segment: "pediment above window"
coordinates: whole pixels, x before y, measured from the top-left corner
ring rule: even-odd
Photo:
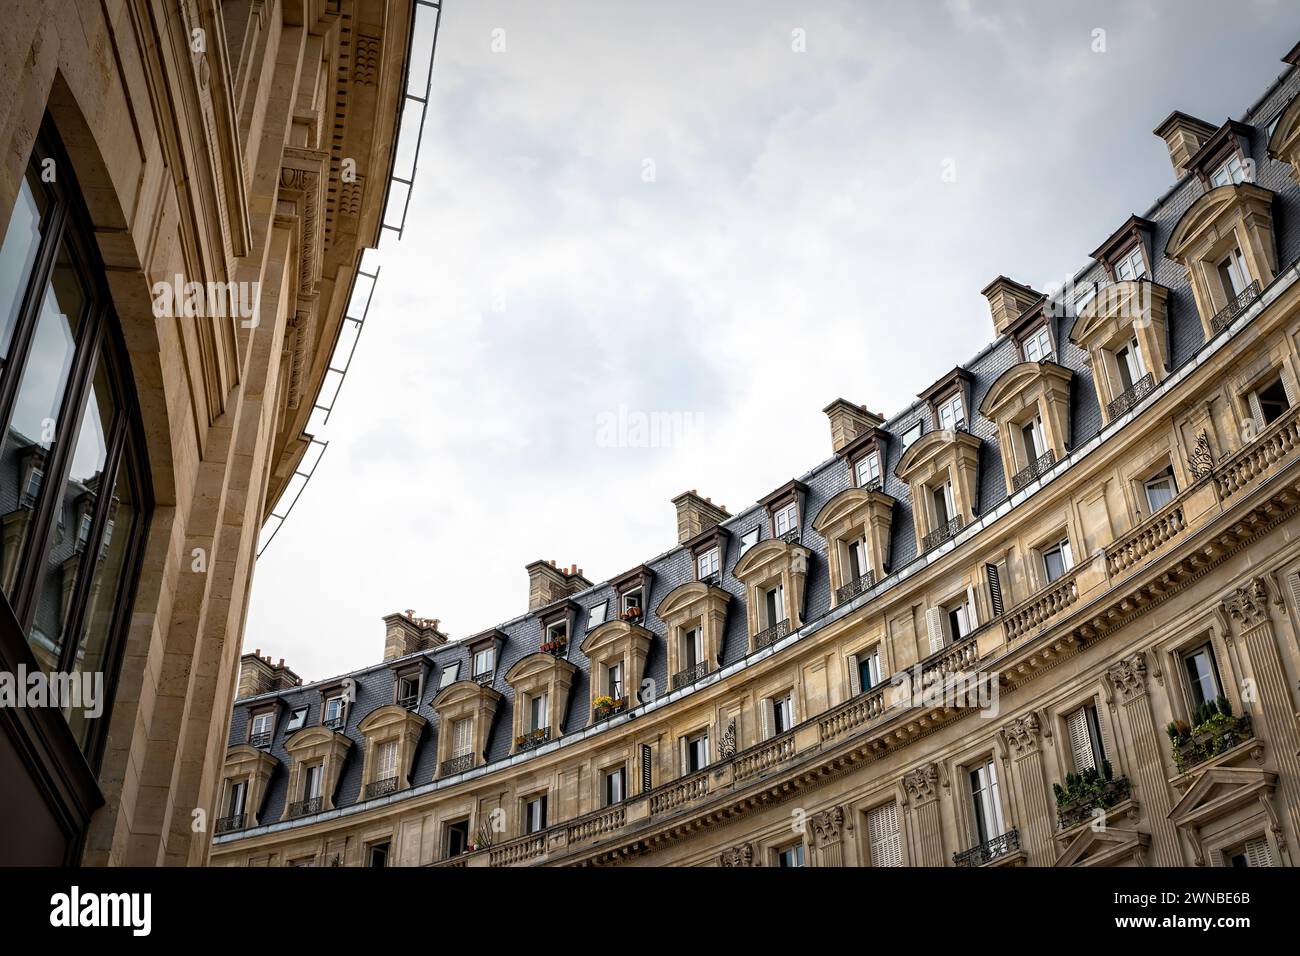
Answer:
[[[917,549],[924,553],[950,540],[974,517],[977,498],[980,439],[963,429],[949,429],[925,434],[906,450],[895,468],[896,475],[909,485]]]
[[[1013,494],[1037,478],[1065,456],[1069,431],[1071,370],[1052,362],[1025,362],[1007,369],[991,386],[980,408],[981,414],[998,425],[1000,451],[1009,494]]]
[[[928,432],[914,442],[902,455],[895,468],[895,475],[909,484],[918,476],[935,467],[936,463],[947,460],[949,454],[960,459],[972,458],[977,461],[981,439],[962,429],[949,429]]]
[[[1208,857],[1233,839],[1231,835],[1249,829],[1275,836],[1282,832],[1273,802],[1278,774],[1258,767],[1218,764],[1201,771],[1169,813],[1169,817],[1186,835],[1194,851],[1196,866],[1206,865]],[[1290,865],[1284,841],[1277,841],[1272,848],[1283,855],[1282,865]]]
[[[561,674],[570,677],[578,671],[576,665],[558,656],[543,652],[536,652],[522,658],[514,664],[506,674],[506,682],[516,689],[538,682],[551,681]]]
[[[1142,279],[1115,283],[1102,289],[1080,312],[1071,334],[1071,341],[1087,350],[1104,422],[1108,423],[1127,412],[1148,395],[1166,377],[1168,365],[1166,325],[1168,288]]]
[[[425,718],[406,708],[394,704],[381,707],[371,712],[357,724],[357,729],[367,737],[376,737],[405,732],[415,732],[417,735],[427,722]]]
[[[563,719],[568,710],[571,688],[578,669],[573,663],[549,653],[537,652],[523,658],[514,664],[505,676],[514,691],[513,714],[513,737],[515,751],[541,745],[563,732]]]
[[[642,646],[647,651],[654,636],[652,632],[640,625],[629,621],[613,620],[599,626],[585,637],[579,649],[590,659],[595,659],[616,648],[620,649],[629,645]]]
[[[1151,840],[1150,834],[1133,829],[1110,826],[1099,828],[1087,826],[1079,832],[1053,863],[1057,867],[1108,867],[1129,864],[1138,866],[1145,865],[1146,854]]]
[[[394,704],[382,707],[368,714],[358,725],[358,730],[367,737],[362,776],[362,799],[371,799],[389,794],[410,786],[410,775],[419,741],[427,722],[424,718],[405,707]]]
[[[346,751],[352,742],[344,733],[318,725],[300,730],[287,739],[282,746],[295,760],[329,750],[339,750]]]
[[[473,680],[461,680],[453,683],[441,691],[433,700],[432,707],[439,713],[470,709],[485,704],[494,705],[502,699],[502,695],[491,687]]]
[[[1292,177],[1300,183],[1300,96],[1295,96],[1283,111],[1278,119],[1268,143],[1267,152],[1269,156],[1289,165]]]
[[[850,487],[840,492],[824,505],[814,520],[813,527],[825,540],[832,587],[837,605],[851,599],[880,581],[888,568],[894,498],[876,490]],[[861,551],[865,547],[865,560]]]
[[[762,541],[747,551],[733,570],[733,575],[745,585],[747,599],[746,604],[752,652],[773,643],[804,625],[805,591],[810,550],[803,545],[776,538]]]

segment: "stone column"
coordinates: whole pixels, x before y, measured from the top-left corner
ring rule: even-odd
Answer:
[[[1158,866],[1186,866],[1175,827],[1168,817],[1172,805],[1161,752],[1163,737],[1156,732],[1148,693],[1146,656],[1141,650],[1110,666],[1106,672],[1106,679],[1123,706],[1124,715],[1133,749],[1132,760],[1136,780],[1132,781],[1139,803],[1144,806],[1151,829],[1151,850],[1154,864]]]
[[[912,858],[918,866],[946,866],[942,841],[942,827],[938,799],[938,765],[931,763],[911,771],[904,776],[903,782],[907,797],[904,805],[906,814],[908,835]]]
[[[818,866],[827,867],[844,867],[843,836],[845,825],[845,815],[842,807],[837,806],[814,815],[812,819]]]
[[[1053,838],[1054,822],[1052,810],[1048,800],[1041,753],[1042,729],[1037,713],[1032,712],[1010,721],[1000,731],[1012,758],[1015,780],[1022,809],[1020,823],[1023,846],[1030,866],[1049,866],[1055,860],[1056,854]]]
[[[1300,757],[1300,736],[1296,729],[1294,704],[1279,651],[1274,625],[1268,611],[1269,593],[1264,580],[1257,577],[1228,595],[1224,601],[1225,610],[1237,626],[1255,684],[1254,718],[1264,726],[1255,728],[1256,735],[1262,729],[1269,746],[1267,750],[1279,770],[1278,787],[1294,839],[1300,839]]]

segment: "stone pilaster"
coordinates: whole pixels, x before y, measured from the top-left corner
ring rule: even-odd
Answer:
[[[1172,805],[1161,752],[1162,738],[1156,731],[1149,698],[1147,679],[1147,661],[1144,653],[1140,651],[1111,665],[1106,672],[1106,678],[1114,693],[1121,703],[1133,748],[1132,763],[1136,777],[1134,783],[1139,802],[1144,806],[1151,831],[1151,850],[1154,864],[1160,866],[1184,866],[1185,862],[1175,826],[1168,818]]]
[[[1300,741],[1295,722],[1295,708],[1279,651],[1276,632],[1268,610],[1269,592],[1263,578],[1255,578],[1246,585],[1237,589],[1224,599],[1224,608],[1237,627],[1255,683],[1254,708],[1257,722],[1261,720],[1269,746],[1267,750],[1279,770],[1278,787],[1291,829],[1291,840],[1300,839],[1300,757]]]
[[[842,807],[837,806],[816,814],[812,818],[813,831],[816,850],[816,865],[824,867],[844,867],[843,835],[845,830],[845,815]]]
[[[908,825],[908,836],[916,864],[923,866],[943,866],[945,862],[942,840],[942,827],[938,799],[938,765],[931,763],[911,771],[904,776],[903,783],[907,796],[905,806]]]
[[[1032,712],[1007,722],[1001,731],[1013,763],[1015,781],[1022,810],[1020,824],[1023,846],[1030,866],[1046,866],[1052,863],[1056,855],[1053,839],[1054,824],[1042,762],[1042,729],[1037,713]]]

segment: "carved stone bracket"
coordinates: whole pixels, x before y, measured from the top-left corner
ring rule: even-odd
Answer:
[[[1224,607],[1230,617],[1242,631],[1269,621],[1268,610],[1268,590],[1265,580],[1261,577],[1255,577],[1244,586],[1236,589],[1224,598]]]
[[[916,805],[927,803],[937,798],[938,767],[932,763],[908,772],[903,779],[904,787],[907,793],[909,802]]]
[[[754,852],[753,843],[746,842],[723,850],[719,858],[719,865],[725,867],[753,867]]]
[[[1036,713],[1031,712],[1021,717],[1013,719],[1003,727],[1002,733],[1013,756],[1018,759],[1038,751],[1042,734],[1040,722]]]
[[[1144,695],[1147,691],[1146,677],[1147,673],[1147,661],[1144,653],[1140,651],[1118,661],[1106,669],[1105,675],[1108,682],[1122,701],[1126,703]]]
[[[814,833],[818,846],[825,846],[839,841],[842,835],[845,818],[843,807],[836,806],[828,810],[815,814],[812,819]]]

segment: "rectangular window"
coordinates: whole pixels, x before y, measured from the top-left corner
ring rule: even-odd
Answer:
[[[1197,710],[1204,704],[1216,700],[1221,693],[1221,687],[1215,657],[1211,645],[1207,643],[1185,654],[1183,659],[1188,682],[1189,698],[1193,719]]]
[[[376,781],[388,780],[397,776],[398,741],[390,740],[380,744],[376,754],[376,764],[374,775]]]
[[[607,771],[604,775],[604,799],[606,807],[621,803],[626,797],[626,768],[620,767]]]
[[[848,577],[845,583],[851,584],[866,574],[869,566],[867,559],[865,539],[857,539],[849,542],[846,547]]]
[[[1249,274],[1240,249],[1235,247],[1232,251],[1218,263],[1217,268],[1225,295],[1229,298],[1234,298],[1245,290],[1249,282]]]
[[[605,622],[608,602],[604,601],[599,604],[589,608],[587,627],[590,630]]]
[[[880,466],[879,453],[874,451],[860,458],[856,463],[856,479],[858,487],[865,487],[880,479]]]
[[[467,819],[446,824],[446,844],[448,857],[454,857],[467,852],[469,845],[469,821]]]
[[[955,641],[967,635],[971,631],[969,609],[964,601],[946,609],[947,633],[950,640]]]
[[[703,579],[717,573],[719,569],[719,549],[715,547],[700,554],[697,560],[697,577]]]
[[[494,667],[495,653],[495,649],[491,646],[481,649],[475,652],[473,658],[473,674],[475,679],[492,673]]]
[[[1074,772],[1080,773],[1086,769],[1095,769],[1100,771],[1105,757],[1097,711],[1094,704],[1088,704],[1066,715],[1066,720],[1068,743]]]
[[[398,679],[397,690],[397,703],[404,707],[413,707],[418,703],[419,691],[419,681],[417,677],[402,677]]]
[[[1035,417],[1021,426],[1021,432],[1026,458],[1026,466],[1034,464],[1045,452],[1045,444],[1043,440],[1041,419]]]
[[[345,699],[341,694],[327,699],[323,711],[323,725],[330,728],[336,728],[342,725],[344,721],[345,705]]]
[[[446,688],[457,681],[459,672],[460,665],[460,661],[454,661],[444,665],[441,673],[439,685],[440,689]]]
[[[1134,339],[1116,351],[1115,356],[1121,383],[1122,391],[1127,391],[1146,374],[1138,342]]]
[[[1116,281],[1130,281],[1146,276],[1146,267],[1142,249],[1140,245],[1135,245],[1123,258],[1116,263],[1115,271]]]
[[[1049,330],[1045,323],[1024,339],[1023,344],[1024,357],[1026,361],[1045,361],[1052,353]]]
[[[702,770],[707,767],[709,762],[708,741],[708,733],[706,731],[683,739],[684,761],[685,772],[689,774]]]
[[[896,804],[891,803],[867,812],[867,828],[869,865],[873,867],[902,867],[900,831]]]
[[[1211,177],[1211,181],[1214,187],[1232,184],[1239,184],[1246,180],[1246,169],[1239,154],[1233,153],[1228,159],[1217,168]]]
[[[685,631],[682,636],[682,645],[684,669],[692,669],[704,661],[703,637],[701,628],[694,627]]]
[[[620,661],[608,667],[606,673],[607,683],[606,681],[607,692],[610,697],[617,699],[623,696],[622,667],[622,662]]]
[[[763,604],[766,616],[765,628],[773,627],[786,619],[783,595],[783,585],[779,584],[764,591]]]
[[[383,842],[370,845],[367,854],[367,866],[373,868],[384,868],[388,866],[388,862],[390,850],[390,842]]]
[[[472,747],[472,718],[464,718],[454,722],[452,729],[452,757],[462,757],[470,754]]]
[[[874,648],[871,652],[858,658],[858,667],[860,691],[866,691],[876,686],[881,681],[881,674],[879,648]]]
[[[1280,376],[1276,376],[1265,384],[1251,391],[1247,397],[1250,412],[1260,428],[1264,428],[1276,421],[1289,409],[1290,403],[1284,384]]]
[[[1149,512],[1153,513],[1159,510],[1173,500],[1176,495],[1176,489],[1174,479],[1170,470],[1167,469],[1154,477],[1149,479],[1142,484]]]
[[[545,829],[547,825],[546,821],[547,797],[543,793],[537,797],[527,801],[525,805],[525,833],[530,834],[537,833]]]
[[[244,813],[245,802],[247,791],[247,781],[241,780],[232,784],[229,791],[228,812],[229,816],[238,816]]]
[[[548,693],[541,693],[530,697],[528,714],[529,726],[526,728],[529,732],[548,729],[549,725],[548,702]]]
[[[1045,576],[1048,583],[1055,581],[1072,567],[1072,558],[1069,540],[1065,538],[1056,543],[1045,548],[1041,551]]]
[[[794,501],[778,509],[773,515],[774,529],[774,536],[781,536],[791,531],[798,530],[798,517],[797,506]]]
[[[964,424],[964,410],[961,396],[958,392],[938,406],[937,411],[938,428],[945,430],[952,429]]]
[[[254,738],[264,735],[272,734],[273,728],[274,714],[269,712],[255,715],[252,720],[251,729],[251,736]]]
[[[780,734],[790,729],[794,723],[793,716],[792,699],[789,694],[773,701],[773,708],[774,734]]]
[[[303,791],[303,800],[309,800],[320,797],[322,780],[322,766],[317,764],[305,768]]]
[[[951,486],[948,482],[944,482],[931,488],[931,500],[933,511],[932,531],[937,531],[945,527],[951,520],[954,514]]]
[[[804,867],[804,848],[802,843],[798,843],[780,850],[777,855],[778,867]]]
[[[622,600],[622,609],[625,614],[632,612],[640,612],[642,609],[642,588],[636,588],[623,595]]]
[[[983,844],[1005,832],[1000,799],[995,761],[991,759],[969,772],[973,817],[978,843]]]
[[[739,553],[743,556],[748,550],[756,545],[760,538],[760,528],[753,528],[741,535]]]
[[[1271,849],[1265,837],[1261,835],[1247,841],[1235,850],[1228,853],[1229,865],[1235,868],[1258,867],[1270,867],[1274,866]]]
[[[905,449],[921,437],[923,433],[923,422],[917,421],[907,428],[903,435],[902,442],[902,448]]]

